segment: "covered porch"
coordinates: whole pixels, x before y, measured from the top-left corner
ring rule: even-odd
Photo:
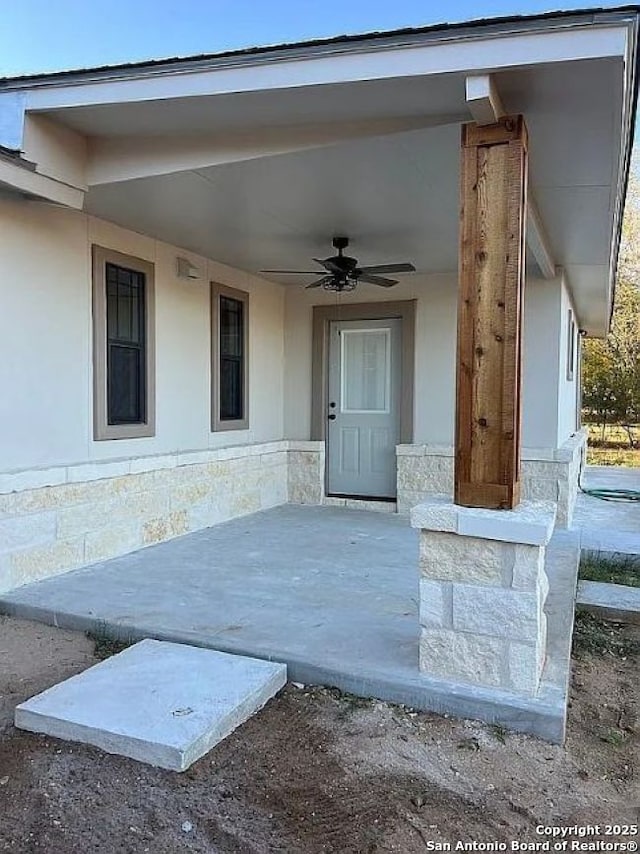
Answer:
[[[1,199],[4,281],[25,283],[9,290],[8,324],[0,332],[13,359],[0,360],[9,428],[0,445],[0,527],[8,545],[0,550],[2,607],[62,623],[135,636],[147,634],[286,660],[293,677],[419,706],[497,721],[560,741],[563,735],[572,608],[578,548],[570,527],[584,445],[579,426],[579,333],[606,334],[628,164],[634,108],[636,17],[564,15],[365,37],[114,70],[101,69],[0,85],[3,145],[12,151],[0,177],[9,189]],[[351,258],[343,270],[329,254],[347,240]],[[26,399],[28,385],[44,391]]]
[[[575,535],[558,531],[547,548],[546,569],[551,586],[546,605],[548,631],[545,667],[537,696],[527,698],[499,690],[437,679],[418,670],[419,622],[418,536],[406,519],[393,514],[334,507],[308,507],[287,505],[238,519],[130,554],[29,585],[0,596],[0,612],[126,640],[154,637],[287,663],[289,678],[307,684],[323,684],[356,694],[447,714],[485,720],[561,742],[564,737],[569,660],[578,553]]]

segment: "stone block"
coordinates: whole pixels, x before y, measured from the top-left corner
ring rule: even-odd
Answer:
[[[230,503],[230,511],[231,517],[235,517],[247,515],[261,510],[260,495],[259,490],[246,488],[233,496]]]
[[[457,529],[458,514],[448,495],[434,495],[427,501],[413,508],[410,515],[412,527],[432,531],[455,533]]]
[[[442,628],[451,627],[451,585],[447,583],[436,582],[421,578],[420,583],[420,597],[419,614],[420,624],[425,627]]]
[[[172,489],[170,495],[170,506],[172,511],[180,509],[188,509],[201,502],[215,491],[216,485],[214,480],[198,478],[185,483],[181,483]]]
[[[147,545],[159,542],[185,534],[189,529],[187,511],[183,509],[173,511],[166,516],[145,522],[142,527],[142,539],[144,544]]]
[[[404,444],[398,444],[396,447],[396,456],[399,457],[405,456],[410,457],[420,456],[424,455],[424,445]],[[397,465],[401,465],[399,461]]]
[[[544,573],[545,547],[522,544],[514,546],[514,556],[512,572],[512,588],[520,590],[536,590],[539,583],[540,575]]]
[[[536,545],[544,545],[550,540],[555,523],[556,507],[553,502],[534,502],[524,501],[513,510],[491,510],[472,508],[459,508],[459,517],[457,530],[460,535],[477,537],[506,542]]]
[[[425,494],[451,493],[453,486],[453,474],[448,461],[443,461],[438,458],[424,457],[416,459],[400,457],[397,475],[398,488],[402,491],[419,491]],[[412,461],[407,464],[408,459]]]
[[[8,517],[0,520],[0,553],[9,552],[30,548],[55,540],[56,536],[56,512],[50,511],[25,515]]]
[[[288,440],[287,445],[288,452],[304,451],[316,453],[324,457],[325,451],[325,445],[324,441],[312,440]]]
[[[543,660],[543,656],[538,645],[534,643],[527,643],[515,642],[510,645],[508,656],[509,687],[513,690],[526,694],[535,695],[538,689]]]
[[[134,518],[143,521],[157,518],[169,512],[169,492],[156,490],[138,493],[129,493],[95,503],[88,503],[61,509],[58,514],[58,537],[65,538],[76,536],[124,522],[131,522]]]
[[[522,495],[523,499],[533,501],[558,501],[558,483],[557,479],[538,478],[530,476],[522,479]]]
[[[183,771],[256,712],[286,684],[286,665],[177,644],[147,639],[30,699],[16,708],[15,723],[18,728],[68,740],[91,744],[108,752],[174,771]]]
[[[0,594],[11,590],[17,586],[14,580],[11,565],[10,555],[6,554],[0,556]]]
[[[449,581],[485,585],[503,585],[503,544],[493,541],[469,537],[461,537],[456,534],[423,531],[420,537],[420,550],[419,565],[422,576],[431,580]]]
[[[287,502],[288,498],[287,479],[286,467],[276,467],[269,471],[260,486],[260,509],[267,509]]]
[[[535,545],[543,545],[548,542],[552,534],[555,521],[556,507],[553,502],[538,502],[524,501],[512,510],[490,510],[482,508],[465,507],[455,504],[445,495],[437,495],[427,499],[412,511],[412,526],[428,530],[430,513],[440,520],[448,512],[447,523],[458,535],[507,543],[519,543]]]
[[[161,455],[135,458],[130,461],[130,472],[133,474],[155,471],[162,469],[171,469],[177,467],[177,454]]]
[[[93,563],[135,551],[143,546],[141,524],[136,522],[109,526],[100,530],[90,532],[85,535],[85,563]]]
[[[221,461],[238,459],[247,455],[249,450],[241,446],[231,446],[229,447],[216,449],[216,453],[217,459]]]
[[[508,641],[501,638],[481,637],[461,633],[448,629],[432,629],[422,628],[420,643],[420,667],[423,672],[450,681],[459,681],[504,689],[506,678],[506,661],[508,650]]]
[[[84,554],[84,542],[82,538],[67,540],[59,540],[50,544],[11,554],[9,557],[12,586],[18,586],[69,570],[81,566],[85,563]]]
[[[324,498],[324,455],[314,451],[290,451],[288,455],[288,500],[293,503],[318,505],[322,503]]]
[[[131,460],[114,460],[112,461],[102,461],[98,462],[84,463],[67,467],[67,479],[69,483],[85,483],[89,481],[112,478],[130,473]]]
[[[530,477],[534,477],[537,479],[545,479],[556,480],[563,475],[566,467],[564,464],[553,461],[531,460],[523,459],[522,464],[522,470],[523,476]]]
[[[104,499],[98,502],[81,504],[62,508],[58,515],[58,536],[62,538],[81,536],[89,532],[101,529],[114,523],[111,513],[112,501]]]
[[[227,460],[223,461],[212,461],[206,465],[206,472],[207,476],[214,480],[220,479],[230,475],[232,462]]]
[[[372,500],[360,499],[345,499],[345,506],[350,509],[363,510],[371,512],[384,513],[396,513],[397,507],[396,502]]]
[[[288,452],[284,451],[278,451],[262,455],[260,460],[262,468],[267,468],[282,467],[286,469],[288,462]]]
[[[62,484],[66,482],[66,470],[63,466],[54,468],[40,469],[33,469],[10,473],[5,473],[0,475],[0,493],[5,494],[7,493],[38,489]]]
[[[196,450],[192,451],[178,452],[177,457],[177,467],[181,467],[205,464],[211,460],[211,451],[207,449],[208,450]]]
[[[473,585],[454,584],[452,592],[453,610],[453,626],[456,630],[478,634],[527,641],[536,641],[538,637],[539,599],[538,593],[533,593],[492,588],[485,588]]]
[[[17,515],[55,509],[63,506],[67,506],[84,501],[86,493],[84,484],[64,484],[56,487],[45,488],[17,493],[13,497],[13,504],[12,511]]]
[[[16,515],[15,509],[16,507],[16,499],[17,495],[14,493],[8,493],[4,494],[0,494],[0,519],[9,516]]]
[[[217,506],[210,500],[204,500],[187,509],[187,525],[189,531],[196,531],[216,524],[222,520]]]

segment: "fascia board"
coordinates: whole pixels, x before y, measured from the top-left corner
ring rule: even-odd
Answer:
[[[276,55],[269,61],[221,64],[217,67],[194,70],[171,69],[125,75],[121,72],[86,82],[81,79],[35,83],[6,81],[0,88],[0,98],[19,87],[23,93],[25,109],[29,111],[50,110],[72,107],[203,96],[387,79],[458,73],[480,73],[552,63],[611,57],[625,58],[628,40],[628,25],[617,23],[568,28],[560,28],[454,39],[354,50],[333,51],[330,55],[312,55],[299,58],[283,58]]]

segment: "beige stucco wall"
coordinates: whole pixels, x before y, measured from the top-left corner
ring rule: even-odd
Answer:
[[[578,426],[577,410],[578,400],[579,367],[577,363],[577,354],[579,350],[579,341],[575,341],[573,380],[568,379],[567,372],[569,342],[568,337],[568,313],[571,308],[573,312],[573,318],[577,328],[579,328],[579,319],[576,315],[575,307],[569,290],[564,280],[560,292],[560,299],[558,347],[558,443],[564,441]]]
[[[359,287],[354,293],[341,295],[340,302],[348,303],[416,299],[415,408],[414,419],[415,435],[423,437],[422,441],[439,442],[452,441],[455,383],[456,281],[453,274],[434,276],[409,276],[390,291],[373,287]],[[330,304],[336,301],[336,294],[289,287],[286,296],[285,329],[285,432],[288,438],[303,439],[310,438],[312,308],[314,304]]]
[[[292,286],[286,288],[84,214],[37,203],[0,201],[0,288],[4,310],[0,316],[3,358],[0,362],[0,472],[5,471],[274,440],[310,438],[311,384],[311,329],[313,304],[334,302],[335,295]],[[94,442],[92,435],[91,312],[90,247],[93,242],[152,261],[156,268],[156,330],[157,428],[155,438]],[[561,280],[527,282],[525,305],[523,408],[523,447],[559,448],[575,428],[575,382],[566,381],[566,313],[569,297]],[[455,377],[456,275],[408,276],[393,290],[392,299],[416,299],[415,410],[415,443],[452,445],[453,439]],[[210,380],[209,281],[213,279],[250,292],[250,430],[215,434],[209,430]],[[175,275],[175,255],[187,255],[203,274],[199,281],[180,280]],[[340,298],[344,303],[390,299],[387,290],[364,287]]]
[[[452,446],[454,437],[457,280],[455,273],[429,276],[409,275],[390,292],[380,288],[361,287],[353,293],[341,295],[339,300],[345,303],[413,299],[417,300],[416,315],[415,387],[414,408],[414,442],[423,444]],[[575,408],[566,415],[559,430],[559,405],[568,406],[568,392],[559,397],[557,376],[565,364],[561,363],[559,335],[564,318],[562,302],[564,290],[561,277],[550,281],[530,279],[525,289],[523,391],[523,447],[533,449],[553,449],[561,446],[575,428],[567,429],[567,422],[575,419]],[[336,302],[335,294],[290,287],[286,293],[285,328],[285,398],[284,425],[286,438],[309,439],[311,427],[311,342],[313,305]]]
[[[0,373],[0,472],[81,463],[86,461],[141,456],[282,439],[283,431],[284,288],[161,242],[80,213],[42,204],[1,200],[0,205],[0,340],[3,346]],[[156,437],[98,442],[92,439],[91,306],[90,246],[93,242],[155,263],[156,285]],[[209,285],[210,279],[250,292],[250,430],[215,433],[210,432],[210,362]],[[188,256],[203,274],[198,281],[177,279],[174,260],[178,254]]]
[[[310,441],[312,304],[335,302],[334,294],[278,285],[82,213],[41,203],[0,200],[0,342],[0,588],[10,587],[287,501],[318,504],[324,501],[324,447]],[[95,243],[155,264],[156,390],[156,436],[129,440],[93,441],[92,411],[91,245]],[[344,302],[416,299],[415,442],[399,460],[399,508],[404,509],[431,491],[432,467],[425,467],[427,482],[409,483],[425,466],[417,457],[436,463],[437,475],[450,476],[455,401],[456,279],[454,274],[408,277],[391,292],[369,287],[341,297]],[[531,473],[531,489],[549,488],[570,516],[570,497],[563,488],[573,480],[549,469],[575,418],[575,383],[566,382],[566,316],[569,294],[560,280],[527,283],[525,307],[523,438],[526,456],[544,470]],[[249,430],[210,432],[210,331],[209,284],[211,280],[250,292],[250,339]],[[202,275],[197,281],[179,279],[174,272],[176,255],[187,256]]]

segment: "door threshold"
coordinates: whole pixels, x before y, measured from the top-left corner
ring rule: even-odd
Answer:
[[[358,495],[338,493],[327,493],[326,498],[333,498],[344,499],[354,501],[380,502],[387,503],[396,503],[397,499],[396,497],[384,497],[376,496]]]
[[[372,512],[391,513],[397,513],[397,503],[395,498],[391,499],[377,497],[368,499],[359,496],[357,497],[333,494],[325,495],[322,503],[325,506],[344,507],[352,510],[363,510]]]

